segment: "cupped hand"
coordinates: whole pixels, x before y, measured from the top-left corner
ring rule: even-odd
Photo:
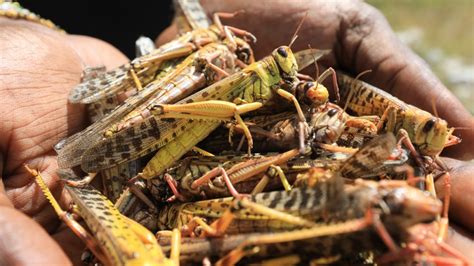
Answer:
[[[80,81],[82,70],[87,66],[99,66],[116,67],[127,60],[121,53],[111,46],[101,41],[86,37],[62,34],[31,22],[0,18],[0,114],[0,152],[3,169],[0,182],[0,264],[5,265],[37,263],[56,263],[60,265],[68,264],[68,259],[56,243],[41,226],[35,223],[29,216],[42,225],[51,233],[55,232],[59,224],[55,214],[30,174],[26,173],[22,165],[26,163],[31,167],[39,170],[45,178],[54,195],[67,207],[67,199],[55,173],[57,166],[56,156],[52,147],[60,140],[84,127],[86,122],[84,107],[80,105],[72,105],[67,103],[67,96],[72,87]],[[66,250],[65,234],[61,233],[56,238]]]
[[[288,45],[301,19],[308,14],[298,34],[299,37],[292,48],[295,50],[306,49],[310,44],[312,48],[331,49],[331,54],[320,62],[324,65],[344,70],[355,75],[370,68],[371,73],[364,75],[362,79],[383,89],[406,102],[433,113],[432,103],[434,102],[440,117],[448,121],[449,126],[467,128],[454,133],[462,138],[462,144],[447,148],[445,154],[458,159],[470,160],[474,158],[474,119],[460,102],[440,81],[432,72],[426,63],[410,49],[400,42],[383,15],[375,8],[361,1],[344,0],[340,1],[306,0],[289,1],[281,0],[265,1],[243,0],[239,1],[225,0],[201,0],[202,4],[210,16],[215,12],[234,12],[242,9],[246,12],[231,19],[225,19],[222,23],[250,31],[257,37],[258,42],[253,46],[257,60],[267,55],[279,45]],[[452,222],[458,225],[451,228],[447,242],[468,254],[474,245],[474,223],[472,219],[474,212],[473,197],[474,193],[473,164],[460,161],[447,159],[451,168],[452,186],[450,216]],[[157,44],[161,44],[176,35],[177,30],[176,25],[171,25],[157,40]],[[442,178],[437,183],[441,198],[445,197]]]
[[[288,45],[299,23],[307,11],[307,17],[298,33],[299,37],[293,45],[294,50],[307,49],[309,44],[312,48],[331,49],[332,53],[320,62],[324,65],[340,69],[356,75],[369,69],[373,72],[363,75],[362,79],[387,91],[406,102],[433,113],[432,101],[436,103],[436,108],[440,117],[448,121],[449,126],[471,129],[455,131],[455,135],[462,138],[463,144],[447,148],[445,154],[460,159],[474,159],[474,118],[451,92],[439,80],[420,57],[399,41],[385,18],[378,10],[362,1],[344,0],[340,1],[306,0],[289,1],[281,0],[265,1],[243,0],[239,1],[225,0],[201,0],[202,5],[211,16],[214,12],[231,12],[242,10],[246,12],[231,19],[223,19],[223,23],[250,31],[257,37],[258,42],[253,46],[257,59],[267,55],[275,48],[281,45]],[[159,37],[158,44],[167,41],[176,34],[176,28],[174,24]]]

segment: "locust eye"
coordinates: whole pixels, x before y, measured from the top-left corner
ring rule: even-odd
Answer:
[[[281,56],[286,58],[288,55],[288,54],[284,48],[282,47],[281,47],[277,49],[278,54],[281,55]]]
[[[331,117],[335,115],[337,113],[337,109],[332,109],[328,111],[328,115]]]
[[[312,82],[307,82],[304,87],[305,92],[310,89],[310,88],[314,86],[314,83]]]
[[[429,120],[428,120],[424,126],[422,130],[424,131],[422,132],[426,132],[425,133],[430,131],[433,127],[435,124],[436,120],[437,119],[433,118]]]

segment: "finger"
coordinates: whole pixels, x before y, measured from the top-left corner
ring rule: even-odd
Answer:
[[[449,215],[451,219],[460,225],[474,232],[474,220],[471,218],[474,217],[474,164],[472,163],[446,158],[443,158],[448,167],[453,169],[449,173],[451,177],[451,193]],[[444,198],[445,192],[444,180],[442,176],[436,182],[436,190],[439,198]]]
[[[128,62],[128,58],[118,50],[110,44],[98,39],[86,36],[74,35],[68,35],[68,40],[71,47],[75,50],[85,66],[105,66],[110,69],[117,67],[127,62]]]
[[[40,188],[35,182],[35,178],[22,167],[18,167],[13,173],[5,178],[4,182],[7,196],[16,209],[26,214],[42,225],[49,232],[54,232],[60,223],[51,205]],[[62,208],[67,210],[70,202],[70,198],[67,192],[64,190],[63,185],[56,174],[57,166],[57,161],[56,156],[44,156],[25,161],[29,167],[38,171],[41,175],[44,181],[51,191],[56,200],[61,204]]]
[[[172,40],[177,37],[178,31],[177,26],[174,24],[173,24],[167,28],[156,38],[155,42],[157,47],[158,47]]]
[[[34,264],[41,265],[70,265],[70,261],[58,245],[41,226],[20,212],[8,206],[5,201],[0,200],[0,265],[30,265]]]
[[[342,66],[356,74],[371,68],[373,72],[361,78],[387,91],[406,102],[417,106],[425,110],[433,112],[431,104],[435,100],[437,110],[440,116],[448,121],[450,126],[474,128],[474,119],[462,104],[440,81],[432,72],[425,62],[398,39],[385,18],[379,11],[365,3],[362,3],[351,12],[349,16],[344,16],[341,23],[340,35],[342,36],[342,42],[336,51],[336,55]],[[464,145],[456,145],[449,149],[449,154],[457,158],[474,158],[474,130],[462,132]]]
[[[448,232],[448,236],[445,242],[449,245],[454,248],[466,257],[473,265],[474,261],[474,253],[472,252],[474,249],[474,235],[464,230],[458,226],[454,225],[450,225]]]
[[[86,247],[84,243],[81,239],[74,234],[70,228],[63,224],[52,236],[61,246],[63,250],[71,260],[73,263],[73,265],[83,265],[84,263],[81,259],[83,253]]]

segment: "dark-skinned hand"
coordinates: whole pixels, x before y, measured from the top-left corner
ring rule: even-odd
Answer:
[[[1,77],[0,82],[0,151],[4,168],[2,172],[4,187],[0,184],[0,265],[44,263],[65,265],[68,259],[57,243],[71,256],[78,258],[83,246],[67,229],[60,228],[55,214],[30,175],[22,167],[23,162],[41,171],[54,195],[66,206],[69,200],[55,174],[57,163],[52,146],[61,139],[78,131],[86,125],[85,113],[83,106],[67,104],[67,96],[71,88],[79,82],[81,73],[85,66],[105,65],[110,68],[125,62],[126,58],[116,50],[103,42],[86,37],[63,35],[33,23],[0,18]],[[245,9],[246,13],[224,22],[251,31],[259,40],[255,49],[257,58],[261,58],[277,46],[287,44],[305,11],[310,11],[294,46],[295,50],[307,48],[308,43],[315,48],[329,48],[334,51],[323,63],[355,74],[368,69],[374,70],[365,79],[404,100],[427,110],[431,110],[431,99],[435,99],[439,115],[448,121],[451,126],[472,127],[473,121],[472,117],[459,102],[430,71],[427,65],[410,50],[398,41],[383,16],[376,10],[362,2],[352,1],[331,2],[319,1],[272,1],[271,5],[254,1],[227,1],[207,0],[202,2],[209,14],[219,10],[229,12]],[[474,166],[461,161],[449,160],[452,179],[452,193],[450,213],[451,221],[458,225],[451,230],[447,241],[465,254],[473,248],[472,239],[474,207],[468,195],[474,195],[474,185],[472,177]],[[473,132],[462,131],[463,144],[449,149],[454,158],[473,159]],[[175,31],[173,25],[159,40],[169,40]],[[444,186],[439,186],[441,198]]]

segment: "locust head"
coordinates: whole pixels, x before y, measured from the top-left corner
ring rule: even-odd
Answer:
[[[415,121],[414,126],[414,133],[412,141],[418,148],[421,154],[431,156],[435,156],[439,154],[443,149],[445,147],[449,145],[455,144],[459,142],[456,137],[452,135],[452,129],[448,128],[447,123],[445,120],[433,116],[427,112],[419,110],[417,115],[417,119],[422,121]],[[421,112],[425,113],[425,115],[420,115]]]
[[[378,185],[378,189],[381,200],[379,204],[384,214],[384,218],[386,225],[392,225],[399,228],[408,228],[408,227],[421,222],[430,222],[434,220],[438,214],[440,214],[442,207],[442,203],[437,199],[430,195],[429,193],[407,185],[406,182],[398,181],[381,181]]]
[[[328,102],[329,96],[329,92],[325,86],[318,82],[308,81],[298,83],[296,90],[299,99],[300,97],[306,103],[311,106],[316,107],[320,106]]]
[[[298,65],[295,57],[291,49],[287,46],[280,46],[280,47],[276,49],[272,52],[272,56],[276,62],[280,71],[280,75],[281,75],[283,79],[293,81],[295,78],[297,74],[298,69]]]

